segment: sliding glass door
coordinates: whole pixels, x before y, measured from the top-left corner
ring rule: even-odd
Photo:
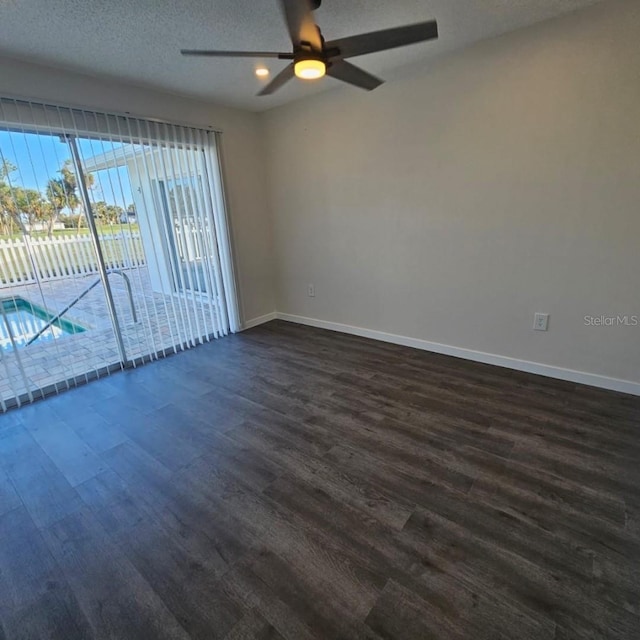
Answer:
[[[0,210],[2,227],[0,241],[0,407],[31,400],[46,393],[53,392],[104,373],[122,361],[103,288],[100,284],[99,263],[95,245],[85,226],[77,227],[75,221],[88,216],[78,192],[79,181],[75,169],[69,139],[43,131],[37,133],[15,126],[0,130]]]
[[[198,174],[177,180],[156,180],[159,206],[165,217],[165,223],[169,232],[167,237],[168,249],[174,261],[179,267],[179,277],[174,280],[174,285],[177,291],[190,290],[208,292],[205,259],[210,256],[203,238],[211,234],[207,219],[200,220],[195,214],[192,204],[195,195],[202,191],[202,176]]]
[[[0,374],[0,409],[80,382],[193,346],[238,329],[236,297],[216,135],[207,131],[113,115],[0,99]]]

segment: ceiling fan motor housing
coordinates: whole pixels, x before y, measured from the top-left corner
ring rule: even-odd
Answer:
[[[324,52],[320,52],[309,49],[299,49],[294,52],[294,58],[293,56],[294,63],[305,60],[316,60],[321,61],[327,64],[327,57]]]

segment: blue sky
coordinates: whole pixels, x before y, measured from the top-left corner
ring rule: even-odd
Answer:
[[[55,136],[15,132],[0,131],[0,160],[7,160],[19,168],[10,177],[12,185],[36,189],[44,193],[49,179],[60,177],[59,170],[71,155],[68,145]],[[131,189],[126,167],[96,172],[94,176],[95,182],[90,194],[93,201],[103,200],[110,204],[115,204],[124,208],[132,202]],[[79,139],[78,144],[81,157],[89,157],[111,151],[119,146],[117,143],[105,142],[98,140]]]

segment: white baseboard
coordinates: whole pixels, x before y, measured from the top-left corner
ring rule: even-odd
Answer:
[[[277,314],[275,311],[246,321],[242,325],[242,330],[246,330],[273,320],[277,319]]]
[[[359,336],[381,341],[410,347],[469,360],[567,381],[640,396],[640,383],[584,372],[483,352],[418,339],[349,325],[300,316],[277,312],[274,316],[283,320],[315,327]]]

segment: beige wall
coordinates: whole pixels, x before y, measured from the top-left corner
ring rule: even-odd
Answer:
[[[133,115],[155,118],[200,126],[209,126],[223,130],[223,153],[227,191],[233,235],[242,319],[249,320],[273,311],[274,305],[272,266],[273,262],[271,224],[266,205],[263,149],[259,120],[256,114],[225,108],[219,108],[207,103],[129,85],[13,60],[0,58],[0,93],[5,96],[28,98],[108,111],[129,112]]]
[[[276,305],[279,312],[372,329],[511,358],[636,382],[640,381],[640,327],[597,328],[584,326],[584,315],[640,314],[640,28],[640,2],[606,2],[575,14],[479,44],[397,77],[370,94],[346,87],[266,113],[264,118],[276,261]],[[534,311],[550,313],[550,330],[546,333],[532,331]],[[307,283],[315,284],[316,298],[307,297]]]
[[[638,289],[640,222],[640,4],[634,0],[612,0],[571,15],[474,46],[423,66],[388,75],[391,81],[371,94],[349,88],[339,89],[259,115],[214,106],[179,96],[0,58],[0,93],[224,129],[224,154],[243,318],[247,321],[274,311],[379,331],[458,348],[530,362],[640,383],[640,327],[586,327],[584,315],[640,314]],[[551,313],[549,333],[532,331],[534,311]],[[307,297],[307,284],[316,286],[316,298]]]

